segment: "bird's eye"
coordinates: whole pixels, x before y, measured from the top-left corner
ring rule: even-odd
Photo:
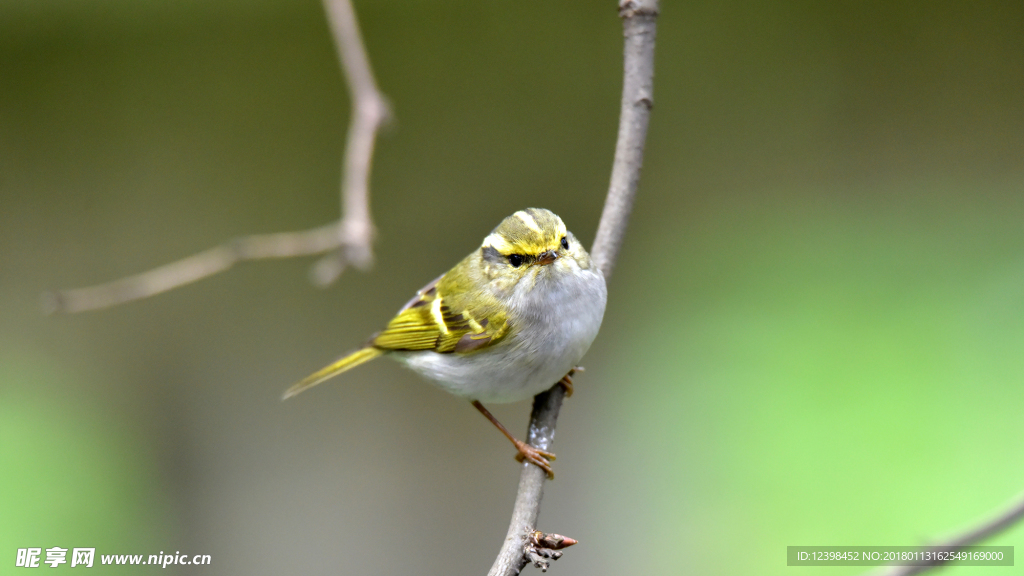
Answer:
[[[569,249],[569,245],[566,237],[562,237],[561,242],[561,246],[565,249]]]
[[[508,260],[510,264],[514,267],[518,267],[522,265],[524,259],[522,255],[518,254],[513,254],[508,256]]]

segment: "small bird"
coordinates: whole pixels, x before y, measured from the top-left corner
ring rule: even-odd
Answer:
[[[599,332],[607,299],[605,278],[587,252],[558,216],[546,209],[528,208],[505,218],[476,249],[447,272],[425,286],[404,306],[382,331],[372,336],[365,345],[295,384],[284,393],[286,399],[354,367],[387,354],[454,395],[466,398],[515,445],[519,462],[524,459],[542,468],[553,479],[550,462],[556,456],[517,439],[481,404],[515,402],[535,395],[560,382],[572,393],[571,375]]]

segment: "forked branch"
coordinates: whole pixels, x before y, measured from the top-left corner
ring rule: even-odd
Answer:
[[[658,7],[658,0],[622,0],[619,5],[619,13],[623,20],[624,43],[624,76],[618,136],[610,185],[591,255],[606,277],[610,277],[622,242],[638,186],[650,113],[653,103],[653,75],[656,22]],[[546,473],[533,464],[523,464],[511,522],[505,541],[490,571],[488,576],[515,576],[532,558],[527,554],[531,535],[535,531]],[[566,391],[560,384],[535,397],[528,433],[528,443],[547,451],[553,442],[558,414]]]
[[[322,286],[333,282],[349,263],[362,269],[372,264],[372,243],[374,231],[369,208],[369,180],[377,132],[390,116],[388,103],[377,87],[360,35],[355,13],[350,0],[324,0],[326,13],[336,44],[352,102],[352,111],[344,156],[341,190],[342,218],[324,226],[302,231],[244,236],[178,261],[135,275],[95,286],[43,293],[43,306],[46,311],[72,313],[104,308],[155,295],[202,279],[224,271],[241,261],[327,254],[312,270],[313,281]]]

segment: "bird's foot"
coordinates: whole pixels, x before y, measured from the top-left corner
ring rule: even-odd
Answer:
[[[585,371],[583,367],[578,366],[571,369],[558,383],[563,385],[566,393],[565,397],[571,397],[574,390],[572,376],[574,376],[576,372],[580,372]]]
[[[528,461],[539,467],[545,471],[549,479],[554,479],[554,474],[550,462],[556,459],[555,454],[547,451],[536,448],[524,442],[518,440],[514,440],[514,444],[519,452],[515,457],[518,462]]]

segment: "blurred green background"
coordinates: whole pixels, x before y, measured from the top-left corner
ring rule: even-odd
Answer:
[[[468,253],[503,216],[528,205],[552,208],[588,244],[594,234],[610,172],[621,83],[621,33],[614,3],[358,1],[357,8],[379,83],[394,105],[398,121],[379,144],[371,187],[379,240],[372,272],[348,272],[326,291],[310,287],[309,259],[251,264],[150,300],[77,316],[43,317],[38,301],[41,290],[93,284],[150,268],[243,234],[309,228],[334,219],[348,101],[320,4],[315,1],[6,0],[0,8],[0,574],[12,571],[17,547],[94,547],[101,553],[187,552],[212,555],[212,567],[167,569],[209,574],[481,574],[489,567],[507,529],[518,473],[509,444],[466,403],[429,386],[391,362],[374,363],[287,403],[279,400],[284,387],[364,340],[419,287]],[[556,479],[547,489],[539,527],[582,541],[551,569],[556,574],[803,574],[816,569],[785,567],[786,545],[910,545],[947,535],[980,521],[1024,490],[1024,3],[1018,2],[723,2],[704,5],[664,2],[659,23],[654,109],[641,190],[615,275],[604,326],[558,426]],[[492,408],[516,432],[524,430],[529,408],[528,402]],[[1020,574],[1019,568],[950,568],[948,574]],[[1024,526],[990,542],[1020,546]],[[827,568],[823,574],[861,574],[863,568]]]

